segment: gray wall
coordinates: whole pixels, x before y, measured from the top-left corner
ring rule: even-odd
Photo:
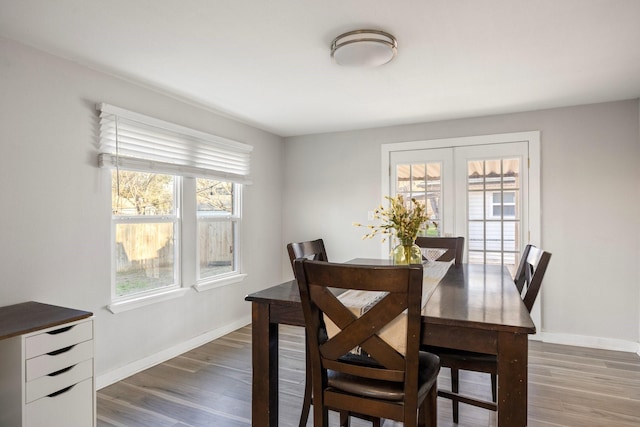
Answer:
[[[625,347],[639,341],[640,319],[640,206],[638,161],[640,157],[640,114],[637,100],[561,109],[433,123],[283,139],[174,98],[2,39],[0,41],[0,182],[2,196],[0,266],[4,281],[0,288],[0,306],[32,300],[93,311],[96,316],[96,370],[103,384],[192,343],[250,322],[250,305],[243,300],[246,294],[292,277],[283,244],[292,241],[324,237],[332,260],[342,261],[359,256],[377,257],[380,253],[380,241],[361,241],[362,230],[351,226],[352,221],[363,221],[380,200],[380,144],[385,143],[533,130],[542,131],[542,173],[543,245],[554,254],[545,283],[542,326],[550,339],[608,347]],[[243,283],[199,293],[191,290],[183,297],[115,315],[106,310],[110,297],[110,200],[108,171],[96,168],[97,138],[96,102],[107,103],[253,145],[253,185],[245,188],[242,263],[249,276]]]
[[[250,323],[250,304],[243,300],[246,294],[281,280],[280,260],[263,254],[279,254],[281,249],[282,171],[283,143],[281,138],[144,88],[10,42],[0,39],[0,142],[3,154],[0,158],[0,192],[3,202],[0,211],[1,242],[0,249],[0,306],[32,300],[92,311],[96,316],[96,369],[98,375],[106,375],[130,365],[181,345],[202,335]],[[253,145],[252,172],[255,184],[245,188],[242,230],[242,262],[248,276],[242,283],[203,292],[190,291],[183,297],[115,315],[104,309],[110,300],[110,171],[97,168],[97,113],[94,105],[99,102],[105,102],[161,119]]]
[[[323,237],[331,260],[342,261],[356,257],[377,257],[380,253],[380,240],[361,241],[363,230],[352,226],[352,221],[367,222],[366,214],[380,203],[381,144],[385,143],[539,130],[541,134],[542,224],[542,246],[554,254],[544,282],[542,300],[542,337],[550,341],[637,351],[639,339],[640,297],[640,273],[638,268],[640,225],[640,148],[638,100],[624,101],[566,108],[348,132],[285,138],[284,241],[288,242]],[[283,275],[290,275],[290,267],[283,261]]]

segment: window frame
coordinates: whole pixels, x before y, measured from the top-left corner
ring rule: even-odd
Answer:
[[[195,270],[195,283],[192,287],[197,291],[204,291],[225,286],[242,281],[247,276],[242,271],[240,254],[242,245],[240,245],[242,210],[242,192],[243,188],[242,184],[231,182],[233,186],[233,202],[232,213],[229,215],[205,215],[199,216],[196,208],[195,228],[197,233],[200,222],[231,222],[233,226],[233,238],[234,242],[233,253],[233,271],[209,277],[201,278],[199,262],[200,259],[199,248],[200,247],[197,234],[195,240],[196,253],[194,266]]]
[[[175,124],[100,102],[96,107],[100,114],[98,157],[98,167],[108,170],[104,175],[108,181],[109,209],[111,213],[110,240],[111,275],[110,286],[111,301],[106,308],[114,314],[182,296],[192,288],[198,292],[242,281],[248,275],[243,273],[241,227],[242,187],[252,183],[250,165],[253,146]],[[123,223],[148,223],[161,219],[163,223],[169,217],[173,218],[174,230],[174,284],[118,297],[116,291],[116,225]],[[234,270],[226,274],[198,280],[197,233],[196,178],[204,178],[233,183],[237,195],[234,201],[234,214],[230,219],[234,225]],[[159,215],[147,216],[143,219],[124,216],[115,219],[112,210],[111,171],[115,169],[170,175],[174,177],[175,195],[175,216]]]
[[[178,176],[161,173],[151,173],[155,175],[171,176],[172,180],[172,214],[159,214],[123,215],[118,215],[112,212],[111,229],[111,256],[113,261],[112,268],[111,301],[116,302],[143,297],[149,295],[173,290],[181,287],[180,275],[181,245],[181,200],[182,178]],[[122,224],[172,224],[173,255],[172,266],[173,278],[171,284],[155,288],[150,288],[129,294],[118,295],[117,270],[116,258],[117,244],[117,227]],[[121,171],[125,172],[144,173],[148,174],[152,172],[141,172],[129,170],[114,170],[117,176]],[[111,176],[112,194],[113,198],[113,181],[114,177],[113,170]],[[113,199],[112,201],[112,211],[113,209]]]
[[[112,214],[111,223],[111,247],[110,251],[111,261],[111,302],[107,307],[109,311],[115,314],[183,296],[192,288],[197,292],[201,292],[242,282],[247,275],[243,270],[241,263],[242,197],[243,184],[233,183],[234,189],[233,214],[217,220],[231,221],[235,224],[234,231],[234,270],[227,273],[202,279],[198,277],[198,266],[199,262],[197,229],[199,221],[196,208],[195,179],[190,180],[179,176],[174,176],[175,216],[162,215],[146,216],[139,218],[128,216],[122,216],[117,219]],[[148,290],[125,296],[116,296],[116,271],[115,248],[116,224],[123,223],[150,223],[174,218],[174,271],[175,283],[171,285]],[[196,255],[189,257],[190,251]],[[111,185],[111,173],[108,179]]]
[[[125,215],[120,216],[111,214],[110,240],[111,274],[110,286],[111,302],[107,307],[109,311],[115,314],[166,300],[183,296],[188,290],[182,284],[182,249],[183,245],[182,230],[183,217],[182,212],[183,177],[177,175],[173,175],[174,215],[143,215],[139,216]],[[144,224],[173,223],[173,274],[173,284],[126,295],[117,295],[116,268],[116,229],[118,224]],[[109,187],[113,186],[111,169],[109,169]],[[113,194],[109,190],[110,200]],[[112,199],[109,204],[112,211]],[[128,169],[121,170],[132,171]],[[157,173],[163,175],[169,174]]]

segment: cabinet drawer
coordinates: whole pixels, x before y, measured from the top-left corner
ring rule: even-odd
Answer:
[[[31,381],[39,377],[53,373],[67,367],[72,366],[89,359],[93,357],[93,340],[66,347],[60,350],[32,358],[26,361],[26,380]]]
[[[38,378],[32,381],[26,383],[26,402],[28,403],[38,399],[61,391],[68,387],[93,376],[93,359],[89,359],[68,368],[62,371],[44,376]]]
[[[25,351],[27,359],[67,347],[85,341],[93,339],[93,332],[92,321],[87,321],[70,326],[65,326],[25,338]]]
[[[28,427],[92,427],[94,423],[93,379],[90,378],[74,385],[71,389],[52,397],[47,396],[26,405],[24,414],[25,414],[23,426]]]

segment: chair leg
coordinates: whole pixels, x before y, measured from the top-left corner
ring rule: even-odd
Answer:
[[[452,392],[457,394],[459,391],[459,370],[457,369],[451,368],[451,382]],[[452,399],[453,420],[457,425],[459,418],[459,403],[457,399]]]
[[[349,427],[350,423],[350,419],[349,412],[347,411],[341,411],[339,412],[340,420],[340,427]]]
[[[329,422],[328,410],[326,407],[322,407],[322,405],[315,405],[313,413],[313,423],[314,427],[329,427]]]
[[[302,410],[299,423],[299,427],[306,427],[308,418],[310,412],[310,408],[312,401],[312,386],[311,363],[309,357],[308,358],[309,353],[308,344],[305,331],[305,387],[303,401]]]
[[[418,427],[437,427],[437,399],[438,395],[437,390],[437,381],[432,387],[419,409],[418,420]]]
[[[491,383],[492,393],[492,397],[494,404],[497,400],[497,378],[495,374],[491,374]]]

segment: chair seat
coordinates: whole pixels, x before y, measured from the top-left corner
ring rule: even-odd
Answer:
[[[403,383],[369,379],[335,372],[336,371],[327,370],[328,386],[340,391],[369,398],[393,401],[403,401],[404,397]],[[427,393],[436,380],[438,375],[440,366],[439,357],[434,354],[421,351],[419,355],[418,388],[418,394],[423,395]],[[363,359],[364,364],[371,365]]]

